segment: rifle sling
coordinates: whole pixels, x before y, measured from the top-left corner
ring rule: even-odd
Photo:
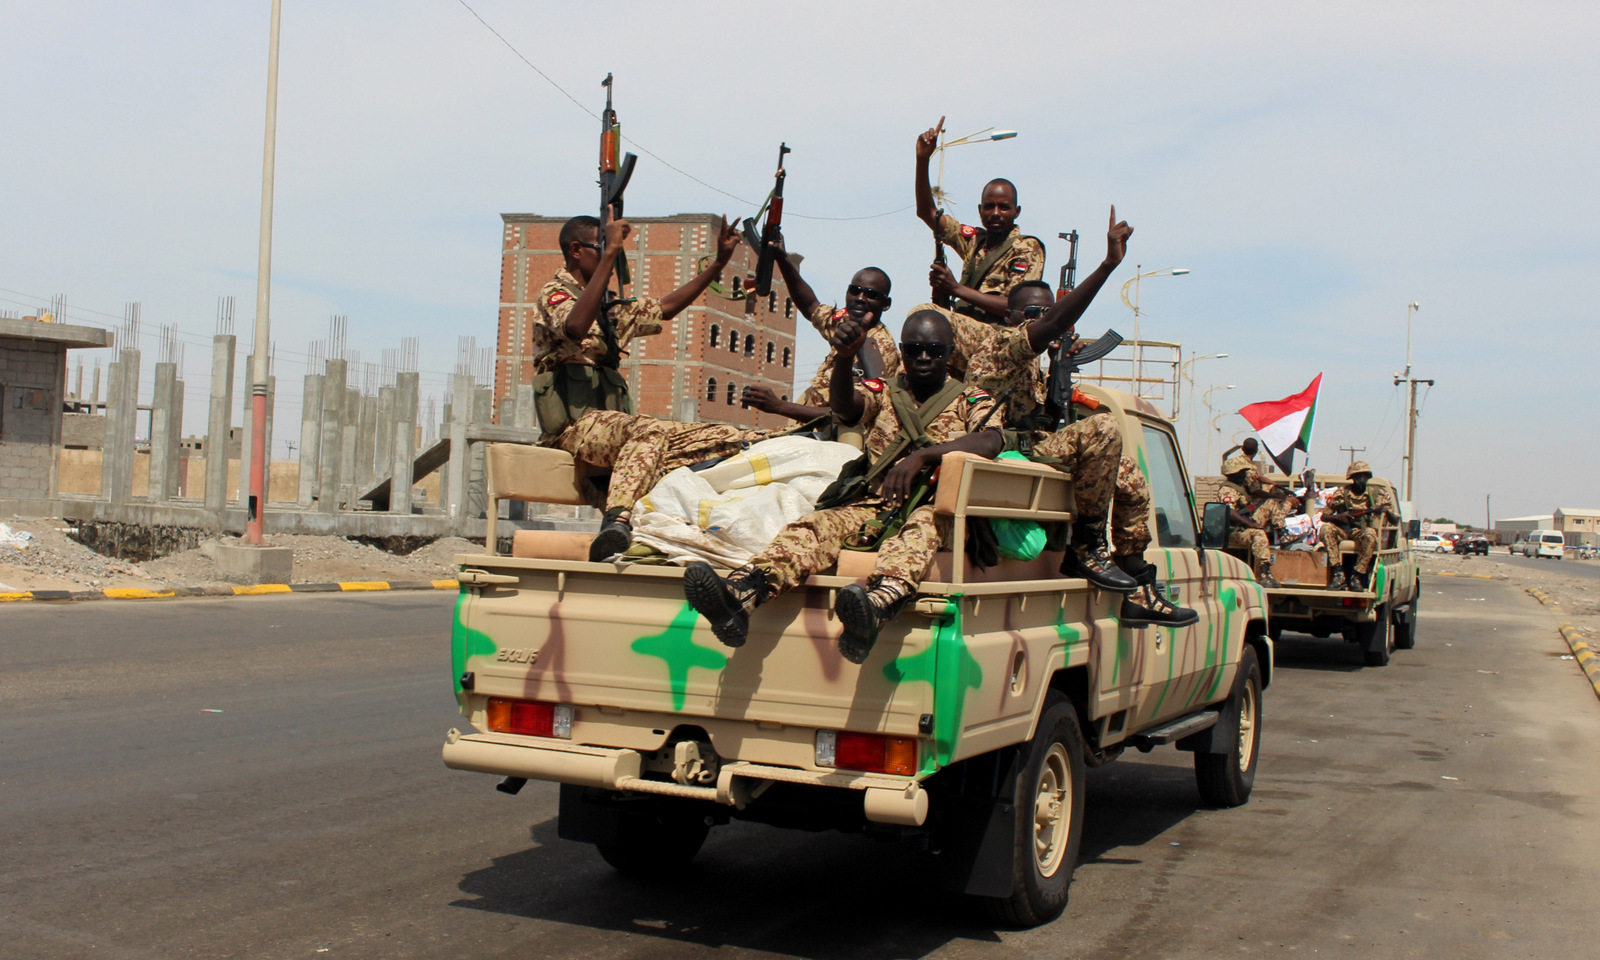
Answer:
[[[979,283],[1000,260],[1011,251],[1019,234],[1014,232],[1006,237],[1001,243],[987,251],[981,259],[965,258],[961,280],[962,285],[976,289]]]
[[[611,309],[621,301],[610,299],[604,301],[595,319],[595,325],[607,350],[603,358],[595,358],[595,365],[616,369],[620,366],[621,349],[617,334],[615,322],[610,315]],[[582,289],[575,284],[561,281],[562,288],[575,300],[582,295]]]
[[[929,446],[926,428],[964,391],[964,383],[949,378],[943,387],[919,406],[914,396],[904,385],[904,379],[900,377],[888,383],[889,398],[902,430],[884,452],[870,467],[866,476],[866,482],[869,486],[885,472],[908,450]]]

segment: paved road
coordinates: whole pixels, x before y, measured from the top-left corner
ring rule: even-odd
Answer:
[[[1560,561],[1516,556],[1492,555],[1491,560],[1527,569],[1591,579],[1600,581],[1600,561],[1564,559]]]
[[[13,606],[0,613],[0,956],[75,957],[465,957],[1146,958],[1335,954],[1348,957],[1593,958],[1592,907],[1599,887],[1600,705],[1562,649],[1550,614],[1505,582],[1429,578],[1419,644],[1383,669],[1365,669],[1343,644],[1285,635],[1276,682],[1268,692],[1263,764],[1252,803],[1234,811],[1199,810],[1187,757],[1166,749],[1091,771],[1084,857],[1066,917],[1040,931],[1006,931],[982,924],[956,899],[928,891],[918,853],[840,835],[801,835],[741,824],[717,830],[693,868],[667,886],[637,883],[614,876],[590,850],[555,839],[553,787],[531,785],[516,799],[494,792],[489,778],[444,770],[437,749],[454,716],[445,645],[451,598],[429,594]]]

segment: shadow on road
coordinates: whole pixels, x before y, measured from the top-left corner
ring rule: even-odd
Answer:
[[[1284,632],[1276,643],[1274,650],[1274,662],[1276,666],[1298,669],[1351,673],[1365,669],[1362,649],[1337,635],[1322,639],[1307,635]]]
[[[913,842],[899,845],[834,833],[810,834],[739,822],[715,829],[699,857],[679,874],[656,882],[616,874],[589,846],[560,840],[552,819],[529,829],[534,846],[495,859],[492,866],[465,875],[458,887],[466,896],[452,906],[713,947],[737,947],[821,960],[924,957],[955,939],[999,943],[995,926],[985,923],[976,905],[938,888],[929,855]],[[1121,761],[1089,772],[1082,863],[1139,864],[1142,860],[1107,856],[1111,851],[1145,845],[1194,812],[1199,801],[1189,768]]]

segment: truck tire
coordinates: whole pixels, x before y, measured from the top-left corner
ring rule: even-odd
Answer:
[[[1240,659],[1234,689],[1224,706],[1228,719],[1236,721],[1238,735],[1232,739],[1226,752],[1218,753],[1195,752],[1194,759],[1196,782],[1202,799],[1206,804],[1217,807],[1234,807],[1244,804],[1250,796],[1258,761],[1261,730],[1261,670],[1255,648],[1247,643]]]
[[[1375,619],[1371,622],[1358,625],[1356,631],[1357,642],[1363,647],[1364,660],[1367,666],[1380,667],[1388,665],[1394,645],[1394,635],[1391,629],[1391,620],[1387,606],[1380,605],[1375,611]]]
[[[706,839],[710,828],[703,817],[677,812],[656,811],[651,813],[620,813],[616,822],[616,841],[595,844],[603,860],[620,872],[638,876],[658,876],[682,867],[695,857]]]
[[[1407,606],[1406,613],[1395,616],[1393,626],[1393,644],[1396,649],[1412,649],[1415,645],[1417,616],[1420,597],[1420,588],[1417,588]]]
[[[995,921],[1017,927],[1034,927],[1058,918],[1065,907],[1082,840],[1085,785],[1084,744],[1074,708],[1060,692],[1049,691],[1041,718],[1014,786],[1018,810],[1015,821],[1012,894],[1004,898],[980,898],[987,913]]]

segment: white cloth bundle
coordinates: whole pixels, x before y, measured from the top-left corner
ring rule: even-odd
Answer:
[[[760,441],[743,452],[699,473],[683,466],[662,478],[634,507],[633,539],[663,552],[675,564],[700,559],[726,567],[739,567],[770,544],[784,525],[814,510],[817,498],[837,478],[843,465],[860,456],[860,451],[848,444],[790,436]]]

